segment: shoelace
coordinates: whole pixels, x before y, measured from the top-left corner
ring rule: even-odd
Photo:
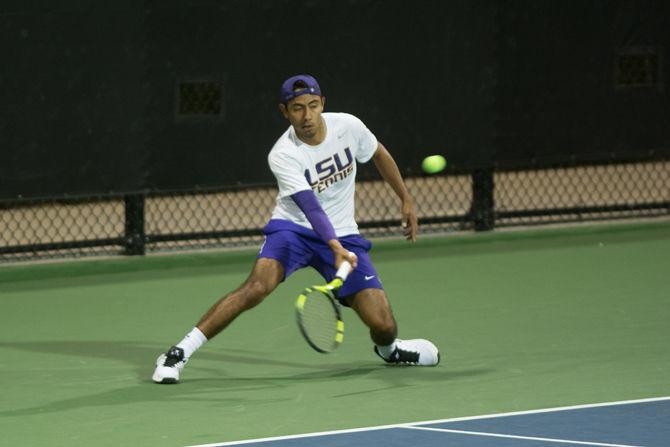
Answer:
[[[395,363],[418,363],[420,355],[419,352],[409,351],[403,350],[396,348],[393,352],[389,358],[389,361]]]
[[[176,347],[172,347],[166,354],[166,358],[163,365],[169,367],[174,367],[178,363],[182,361],[184,357],[184,353],[183,349]]]

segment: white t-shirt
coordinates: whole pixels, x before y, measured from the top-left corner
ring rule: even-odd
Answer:
[[[326,127],[326,136],[323,142],[317,146],[311,146],[301,141],[296,135],[292,126],[278,139],[269,154],[268,161],[271,169],[277,180],[279,192],[272,218],[288,220],[307,228],[312,228],[306,217],[292,199],[290,195],[300,191],[312,189],[332,224],[338,237],[358,233],[354,210],[356,162],[365,163],[371,159],[378,146],[377,139],[357,117],[345,113],[321,113]]]

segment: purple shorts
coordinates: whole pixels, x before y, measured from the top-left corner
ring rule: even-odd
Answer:
[[[334,265],[334,257],[331,249],[314,231],[286,220],[273,219],[264,227],[265,240],[256,258],[270,258],[279,261],[284,267],[284,279],[300,268],[310,266],[317,270],[328,283],[335,278],[336,269]],[[372,248],[372,243],[359,235],[355,234],[338,238],[344,248],[355,253],[358,258],[358,266],[349,276],[339,291],[338,298],[342,304],[347,305],[342,298],[352,295],[363,289],[372,288],[383,289],[382,285],[367,252]]]

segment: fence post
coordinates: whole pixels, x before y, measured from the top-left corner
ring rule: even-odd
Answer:
[[[144,194],[133,194],[124,196],[125,212],[125,248],[124,253],[127,255],[145,255],[145,224],[144,207],[145,199]]]
[[[472,171],[472,191],[473,189],[472,204],[470,214],[475,231],[489,231],[493,229],[495,224],[494,203],[494,191],[493,168],[483,168]]]

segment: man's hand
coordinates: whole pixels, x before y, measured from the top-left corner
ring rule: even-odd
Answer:
[[[402,200],[401,216],[401,223],[404,235],[410,241],[415,242],[417,233],[418,221],[413,201],[405,185],[399,170],[393,158],[386,148],[379,141],[377,149],[373,156],[373,160],[378,170],[384,179],[392,188],[398,197]]]
[[[357,268],[357,258],[355,254],[345,249],[337,239],[331,239],[328,243],[334,254],[335,258],[335,265],[336,269],[339,269],[341,265],[345,260],[349,262],[353,268]]]
[[[402,214],[401,223],[403,233],[407,240],[414,242],[416,241],[416,237],[418,225],[418,221],[415,209],[413,202],[410,198],[405,198],[402,203],[401,214]]]

